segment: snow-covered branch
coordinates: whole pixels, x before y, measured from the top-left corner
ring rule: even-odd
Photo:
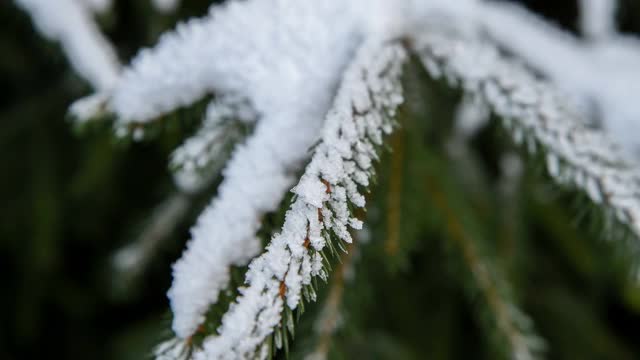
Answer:
[[[230,265],[243,265],[257,253],[260,247],[256,234],[263,214],[275,210],[286,192],[294,183],[293,173],[307,156],[307,151],[315,140],[343,67],[356,46],[361,30],[356,3],[327,2],[321,3],[280,0],[235,2],[212,8],[209,16],[183,24],[175,32],[164,35],[156,48],[144,51],[135,59],[113,91],[109,106],[117,114],[119,125],[147,121],[179,106],[190,104],[208,93],[235,94],[246,100],[253,106],[258,118],[254,132],[245,143],[238,145],[223,172],[224,180],[218,190],[218,195],[201,215],[192,231],[192,238],[183,256],[174,266],[174,282],[169,292],[174,318],[173,329],[180,338],[189,338],[203,320],[209,305],[216,302],[220,291],[227,286]]]
[[[287,213],[282,232],[274,236],[265,253],[251,262],[246,278],[248,287],[241,289],[241,295],[223,318],[217,334],[205,339],[203,350],[196,354],[196,358],[244,358],[255,355],[266,357],[268,348],[262,344],[280,323],[284,305],[294,310],[300,301],[303,288],[309,286],[313,276],[326,276],[320,252],[327,246],[332,246],[327,238],[333,233],[339,241],[352,242],[348,228],[360,228],[361,222],[350,214],[348,202],[359,208],[364,206],[364,199],[357,186],[368,187],[373,162],[377,157],[375,147],[382,144],[382,135],[392,130],[391,115],[402,100],[399,78],[406,54],[399,44],[384,44],[372,40],[360,49],[354,61],[345,73],[333,107],[327,116],[321,143],[316,147],[312,159],[300,181],[293,191],[297,196]]]
[[[603,205],[621,222],[627,225],[636,236],[640,238],[640,173],[626,161],[617,147],[612,144],[602,132],[588,127],[578,113],[571,108],[568,101],[544,82],[537,79],[525,68],[501,56],[494,46],[477,39],[465,39],[432,31],[416,40],[415,48],[429,72],[436,77],[444,76],[453,85],[458,85],[467,92],[480,95],[495,113],[499,115],[517,143],[527,146],[532,151],[539,151],[545,154],[548,173],[561,185],[572,185],[585,192],[594,203]]]
[[[477,19],[493,40],[535,69],[541,72],[567,93],[577,96],[585,107],[595,107],[591,113],[599,113],[603,126],[617,142],[625,146],[626,152],[635,157],[640,153],[640,143],[635,135],[640,132],[640,109],[632,94],[640,93],[640,74],[637,70],[637,65],[640,61],[640,43],[637,39],[618,36],[612,36],[605,41],[592,43],[584,41],[551,25],[542,19],[518,6],[502,2],[488,1],[478,8]],[[605,2],[611,7],[612,0],[588,0],[594,8],[598,2]],[[611,11],[603,8],[589,11]]]

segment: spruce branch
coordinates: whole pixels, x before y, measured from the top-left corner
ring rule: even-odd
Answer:
[[[291,205],[281,232],[273,238],[265,253],[251,262],[246,277],[248,286],[241,290],[241,295],[224,316],[218,334],[205,339],[202,351],[196,354],[196,358],[224,358],[267,357],[268,350],[267,338],[281,322],[283,314],[301,304],[303,290],[311,286],[312,277],[326,277],[321,251],[353,242],[348,228],[359,229],[362,223],[350,214],[349,203],[358,208],[364,207],[364,198],[357,186],[368,187],[373,161],[378,158],[374,147],[381,145],[383,134],[391,132],[392,124],[389,118],[401,101],[399,77],[406,56],[402,47],[396,43],[382,43],[374,38],[364,44],[345,73],[333,106],[327,116],[321,141],[314,151],[312,159],[300,181],[293,191],[297,196]],[[276,342],[286,344],[286,336],[276,330]]]
[[[453,85],[459,86],[466,92],[479,95],[502,120],[502,124],[509,132],[516,143],[524,146],[531,151],[543,154],[546,160],[546,168],[550,176],[560,185],[574,187],[584,192],[594,203],[603,207],[617,220],[628,227],[636,236],[640,238],[640,177],[636,169],[621,154],[620,149],[613,145],[603,133],[588,126],[577,111],[572,110],[569,102],[543,81],[537,79],[523,67],[502,57],[492,45],[477,39],[468,39],[433,31],[416,40],[414,48],[431,74],[436,77],[444,76]]]
[[[310,2],[285,2],[277,6],[271,1],[234,2],[212,7],[209,15],[181,25],[176,31],[165,34],[155,48],[141,52],[124,72],[108,101],[108,107],[117,117],[117,123],[122,126],[147,122],[180,106],[186,106],[209,94],[233,94],[244,99],[253,106],[257,119],[254,132],[245,142],[238,144],[223,171],[224,179],[218,190],[218,195],[202,213],[192,231],[192,237],[182,257],[174,266],[174,282],[168,294],[174,314],[173,328],[177,336],[187,341],[202,322],[208,307],[216,302],[220,292],[228,285],[230,265],[244,265],[259,252],[260,243],[256,235],[263,215],[276,209],[295,179],[293,175],[307,157],[307,151],[314,143],[342,69],[360,38],[361,32],[355,5],[332,2],[320,6]],[[276,92],[273,84],[280,84]]]
[[[635,157],[640,153],[640,145],[635,134],[640,131],[637,120],[640,116],[640,112],[634,98],[628,94],[640,93],[640,78],[637,71],[637,64],[640,60],[640,43],[638,39],[620,34],[610,27],[615,9],[615,0],[586,0],[593,9],[583,8],[583,12],[595,12],[597,17],[612,18],[608,21],[601,19],[596,21],[609,23],[605,41],[585,41],[549,23],[540,17],[523,8],[512,3],[494,1],[485,1],[476,15],[479,24],[493,42],[545,76],[562,90],[575,97],[585,120],[599,123],[605,129],[622,145],[628,156]],[[604,26],[592,24],[588,26]]]

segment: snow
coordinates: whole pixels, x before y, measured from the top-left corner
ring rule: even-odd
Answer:
[[[33,21],[40,32],[49,39],[60,42],[73,68],[91,84],[98,91],[110,89],[116,81],[120,70],[120,66],[114,50],[108,40],[103,36],[92,18],[91,9],[87,5],[79,0],[15,0],[17,4],[30,14]],[[94,1],[88,2],[95,6],[106,6],[108,2]]]
[[[580,10],[580,27],[583,34],[590,39],[595,40],[599,40],[608,38],[616,32],[616,18],[617,4],[618,0],[579,0]]]

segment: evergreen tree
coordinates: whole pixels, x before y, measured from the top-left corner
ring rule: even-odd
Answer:
[[[261,358],[324,359],[634,359],[640,356],[640,344],[633,328],[640,322],[639,250],[640,230],[640,173],[638,169],[640,109],[634,98],[640,90],[639,8],[633,1],[513,2],[483,0],[250,0],[206,1],[16,0],[0,5],[3,88],[1,133],[4,199],[0,264],[10,283],[1,301],[0,358],[226,359]]]

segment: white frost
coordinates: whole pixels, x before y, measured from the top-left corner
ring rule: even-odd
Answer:
[[[39,31],[49,39],[60,42],[72,66],[82,76],[98,91],[109,89],[117,80],[120,66],[114,50],[108,40],[103,36],[92,18],[91,9],[83,0],[15,0],[17,4],[29,13]],[[91,2],[94,6],[108,5],[108,3],[96,0]]]

